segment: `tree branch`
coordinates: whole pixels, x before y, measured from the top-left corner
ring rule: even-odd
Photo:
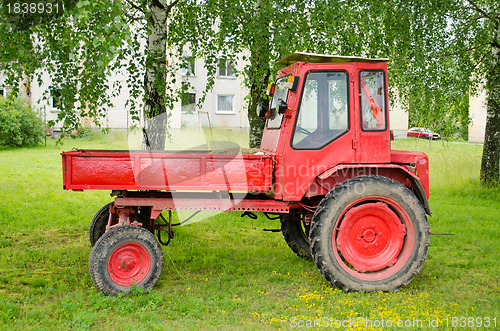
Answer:
[[[473,7],[472,9],[479,13],[485,18],[493,20],[497,19],[496,14],[491,12],[489,13],[487,12],[481,8],[475,2],[475,0],[467,0],[468,3]]]
[[[167,18],[169,14],[173,7],[177,5],[181,0],[174,0],[173,2],[168,5],[166,9],[166,12]]]
[[[454,52],[446,53],[442,54],[447,57],[448,56],[452,56],[457,55],[463,52],[468,52],[482,47],[486,45],[484,44],[480,44],[482,45],[479,45],[463,49],[458,50]]]
[[[137,5],[131,1],[126,1],[127,5],[129,8],[126,7],[122,8],[122,13],[129,21],[130,22],[139,22],[143,20],[146,15],[144,9]],[[142,14],[142,17],[137,15],[138,12]],[[136,10],[134,11],[132,13],[132,10]]]
[[[144,15],[144,13],[143,9],[131,2],[129,2],[129,6],[134,9],[136,9],[136,11],[139,11],[143,13]]]
[[[491,53],[490,52],[486,52],[475,65],[474,68],[475,69],[479,67],[479,66],[487,55]]]
[[[121,13],[131,22],[139,22],[143,20],[144,19],[144,12],[139,9],[138,9],[133,12],[133,13],[126,10],[125,10]],[[140,12],[143,16],[140,16],[136,15]]]

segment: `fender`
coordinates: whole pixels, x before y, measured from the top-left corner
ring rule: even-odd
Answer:
[[[338,165],[318,175],[304,196],[311,197],[320,193],[326,193],[342,182],[351,178],[363,175],[375,175],[387,177],[397,181],[409,188],[416,196],[421,203],[429,217],[432,214],[429,205],[427,193],[419,178],[414,173],[409,170],[407,166],[396,164],[372,164],[368,165]]]

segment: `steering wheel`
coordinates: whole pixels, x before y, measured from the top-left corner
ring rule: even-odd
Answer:
[[[313,135],[312,134],[312,132],[298,125],[297,124],[297,128],[296,126],[298,132],[306,135],[307,136]]]

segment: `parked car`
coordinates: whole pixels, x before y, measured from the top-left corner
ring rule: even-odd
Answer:
[[[441,138],[439,134],[432,131],[426,128],[420,127],[412,127],[414,128],[410,128],[407,132],[407,137],[412,137],[428,139],[436,140]]]

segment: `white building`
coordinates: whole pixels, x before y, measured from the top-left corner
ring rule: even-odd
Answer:
[[[5,77],[2,75],[0,75],[0,96],[6,97],[11,91],[12,90],[12,86],[7,85],[5,81]]]
[[[205,100],[199,109],[196,105],[204,90],[207,79],[207,71],[204,67],[202,60],[186,56],[182,59],[190,62],[189,69],[182,69],[179,73],[179,79],[187,80],[192,87],[187,97],[183,100],[178,102],[169,119],[170,128],[179,128],[183,126],[207,126],[233,128],[248,128],[247,107],[245,98],[248,94],[248,89],[244,86],[242,78],[236,77],[235,70],[242,71],[244,64],[241,58],[230,61],[220,61],[217,71],[213,88],[206,96]],[[101,123],[104,128],[117,129],[126,129],[137,123],[133,123],[126,102],[130,97],[125,83],[127,78],[126,74],[118,73],[109,77],[109,85],[118,82],[122,82],[123,88],[121,94],[111,99],[113,107],[109,109]],[[40,87],[35,80],[31,85],[31,93],[28,97],[34,109],[40,112],[46,120],[57,120],[57,116],[60,111],[58,107],[57,95],[47,96],[46,92],[50,85],[51,80],[48,74],[44,73],[42,79],[43,83]],[[10,89],[4,86],[0,80],[0,94],[6,94]],[[55,130],[60,128],[56,123]]]
[[[393,131],[395,138],[406,138],[407,134],[409,119],[408,113],[402,108],[401,104],[397,102],[397,97],[394,98],[395,102],[389,104],[389,128]],[[389,89],[389,93],[394,93],[394,89]]]
[[[485,138],[485,132],[487,117],[486,92],[483,88],[477,96],[470,95],[469,100],[469,115],[471,122],[469,126],[468,135],[468,141],[476,143],[483,143]]]

